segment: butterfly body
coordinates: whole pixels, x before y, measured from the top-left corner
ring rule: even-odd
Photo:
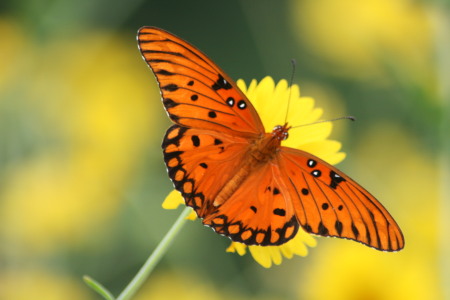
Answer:
[[[138,41],[142,55],[156,76],[162,95],[162,101],[169,117],[175,124],[168,129],[162,143],[163,153],[169,176],[177,189],[183,196],[187,205],[193,208],[204,224],[235,241],[251,245],[280,245],[292,239],[301,226],[305,231],[319,235],[338,237],[357,241],[379,250],[396,251],[404,248],[404,240],[400,229],[387,210],[367,191],[340,170],[307,152],[282,146],[282,141],[287,140],[290,127],[286,124],[277,126],[267,134],[258,114],[252,104],[229,77],[202,52],[187,42],[161,29],[153,27],[144,27],[139,30]]]
[[[282,126],[276,126],[273,132],[261,135],[256,138],[249,144],[244,157],[242,166],[240,168],[220,191],[218,195],[214,197],[213,205],[216,207],[224,203],[234,193],[250,174],[257,172],[265,165],[273,161],[280,149],[281,141],[287,139],[287,125]]]

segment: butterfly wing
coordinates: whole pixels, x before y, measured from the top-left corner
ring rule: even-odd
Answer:
[[[153,27],[142,27],[138,33],[138,44],[143,57],[154,73],[159,84],[165,108],[171,120],[177,124],[188,127],[205,129],[242,136],[250,137],[264,133],[264,128],[260,119],[251,103],[237,87],[233,80],[226,75],[222,70],[199,50],[187,42],[161,29]]]
[[[281,194],[280,191],[287,188],[280,179],[281,174],[277,164],[262,164],[258,170],[249,168],[249,140],[245,138],[206,130],[173,125],[167,132],[163,142],[164,158],[168,171],[176,189],[180,191],[185,200],[186,204],[194,209],[205,225],[212,227],[215,231],[229,237],[233,240],[247,244],[270,245],[278,245],[284,243],[296,235],[299,225],[295,216],[295,211],[291,201],[286,201],[285,197],[289,193]],[[226,190],[232,190],[223,203],[216,203],[219,195]],[[243,178],[235,190],[231,187],[239,178]]]
[[[186,202],[186,204],[194,209],[199,217],[203,218],[211,213],[215,208],[212,203],[221,189],[231,178],[238,170],[243,163],[245,152],[248,146],[248,140],[244,138],[215,132],[202,129],[188,128],[177,125],[174,125],[168,129],[163,141],[163,153],[169,176],[173,182],[176,190],[180,191]]]
[[[220,206],[203,220],[204,224],[211,227],[218,233],[229,237],[234,241],[243,243],[249,245],[280,245],[292,239],[297,233],[299,226],[292,201],[286,201],[290,199],[288,193],[283,193],[287,188],[280,179],[281,175],[280,170],[277,164],[268,163],[261,166],[261,168],[250,173],[235,192]]]
[[[379,250],[390,251],[398,251],[404,247],[404,239],[401,230],[389,213],[376,198],[354,181],[336,168],[308,153],[291,148],[281,147],[279,163],[283,173],[283,178],[288,188],[296,213],[297,218],[302,227],[308,232],[324,236],[340,237],[357,241]]]

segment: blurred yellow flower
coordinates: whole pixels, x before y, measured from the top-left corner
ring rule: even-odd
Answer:
[[[260,296],[250,296],[240,291],[233,286],[226,283],[219,286],[214,285],[210,278],[200,276],[194,270],[178,271],[176,272],[160,272],[153,275],[151,279],[133,299],[137,300],[160,299],[172,299],[195,300],[226,300],[230,299],[237,300],[271,300],[280,299],[277,297],[272,297],[268,295]]]
[[[155,274],[152,278],[136,296],[136,300],[159,299],[166,299],[207,300],[216,300],[225,299],[211,284],[204,279],[200,280],[196,275],[191,272],[185,274],[181,273],[170,273],[166,272],[166,273]]]
[[[25,43],[25,38],[16,24],[9,19],[4,17],[0,17],[0,35],[5,38],[2,43],[0,49],[0,54],[3,59],[2,67],[0,69],[0,91],[6,89],[14,80],[18,80],[22,74],[17,70],[18,66],[22,66],[27,60],[22,54],[31,55],[32,53],[24,47]],[[5,101],[5,97],[0,97],[0,102]]]
[[[301,288],[297,290],[300,299],[351,299],[394,300],[409,299],[443,299],[442,284],[447,284],[438,277],[440,265],[438,248],[441,240],[447,238],[439,234],[439,182],[436,162],[432,161],[427,153],[408,132],[391,123],[378,124],[368,131],[366,137],[360,140],[350,163],[354,172],[361,182],[367,182],[366,186],[372,186],[371,190],[377,190],[384,203],[395,216],[408,238],[407,248],[397,253],[381,253],[354,243],[333,243],[321,242],[320,251],[316,251],[314,261],[305,267]],[[383,176],[373,179],[374,174],[383,174]],[[316,288],[325,284],[327,288]],[[446,257],[449,253],[443,253]]]
[[[56,300],[64,299],[67,300],[94,299],[94,293],[90,292],[79,279],[72,278],[57,272],[52,273],[47,270],[43,270],[38,268],[31,268],[29,269],[16,270],[8,272],[2,272],[0,275],[1,288],[0,289],[0,299],[23,300],[35,299]]]
[[[316,1],[312,0],[300,1],[293,0],[291,14],[293,25],[301,43],[332,65],[327,67],[327,71],[336,75],[344,75],[362,78],[377,76],[378,80],[385,72],[381,69],[388,64],[400,64],[405,71],[418,76],[424,75],[424,71],[428,70],[431,56],[431,45],[430,26],[427,20],[426,6],[418,1],[406,0],[368,0],[364,1],[350,0],[332,0]]]
[[[341,248],[322,246],[323,250],[315,257],[315,261],[307,266],[304,271],[306,275],[298,292],[300,299],[319,300],[325,299],[342,300],[358,300],[362,299],[381,300],[442,299],[442,290],[439,286],[436,268],[429,256],[425,258],[417,251],[411,251],[405,250],[400,253],[375,253],[372,249],[364,248],[359,245],[351,243],[343,243]],[[327,288],[317,288],[321,284],[325,284]]]
[[[247,88],[243,80],[238,80],[237,84],[250,100],[259,114],[266,129],[272,129],[277,125],[284,124],[285,116],[288,106],[288,101],[291,101],[287,118],[289,124],[293,126],[312,123],[320,118],[322,114],[322,109],[314,107],[314,99],[307,97],[301,97],[299,88],[296,84],[289,88],[286,80],[281,80],[277,85],[271,77],[266,77],[258,83],[254,79]],[[282,141],[282,145],[299,149],[309,152],[333,164],[339,163],[345,158],[345,154],[339,151],[341,143],[326,139],[331,132],[332,126],[331,122],[324,122],[312,126],[300,127],[290,131],[288,140]],[[308,252],[307,246],[313,247],[317,244],[314,238],[300,229],[295,238],[281,246],[249,246],[249,250],[254,259],[264,267],[269,268],[273,264],[280,265],[283,257],[291,258],[295,255],[306,256]],[[163,208],[173,209],[184,203],[180,194],[176,191],[172,191],[163,203]],[[243,244],[232,242],[227,251],[245,255],[247,246]],[[191,214],[191,219],[195,216]]]
[[[0,130],[1,140],[6,142],[2,156],[6,162],[1,171],[2,185],[0,192],[0,235],[12,244],[44,250],[60,247],[68,243],[78,243],[83,236],[115,216],[124,198],[123,194],[134,168],[138,167],[149,140],[152,136],[151,125],[155,120],[150,105],[159,105],[157,90],[154,91],[154,101],[149,101],[148,85],[143,78],[145,70],[136,57],[135,49],[120,37],[113,37],[110,33],[92,32],[88,35],[72,36],[68,39],[51,40],[39,44],[17,25],[0,23],[0,31],[14,57],[21,57],[25,61],[12,67],[14,60],[4,60],[2,71],[8,70],[9,74],[0,76],[9,79],[8,85],[0,86],[0,94],[3,102],[0,108],[0,114],[5,114],[2,125],[7,127]]]

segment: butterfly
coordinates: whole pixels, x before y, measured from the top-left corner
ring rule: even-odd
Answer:
[[[309,153],[280,145],[287,138],[290,127],[287,123],[276,126],[270,133],[266,131],[256,110],[230,77],[210,59],[193,45],[166,31],[155,27],[141,27],[138,32],[138,43],[142,56],[156,76],[162,96],[162,101],[168,116],[174,124],[167,131],[162,143],[163,154],[168,173],[176,189],[182,194],[187,206],[192,207],[204,224],[234,241],[250,245],[280,245],[292,239],[300,228],[315,235],[350,239],[382,251],[398,251],[404,247],[403,234],[394,219],[378,200],[357,183],[338,169]]]

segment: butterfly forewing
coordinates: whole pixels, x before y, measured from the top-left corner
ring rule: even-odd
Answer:
[[[164,105],[169,116],[175,123],[189,127],[208,129],[231,134],[250,137],[264,132],[264,128],[258,115],[250,102],[227,75],[199,50],[185,41],[163,30],[153,27],[142,27],[138,33],[138,41],[140,50],[145,60],[151,68],[157,78],[161,91]]]
[[[284,179],[290,186],[290,192],[298,220],[303,228],[307,231],[318,235],[340,237],[354,240],[380,250],[389,251],[398,251],[404,247],[404,241],[402,233],[395,221],[381,203],[357,183],[337,169],[316,157],[303,151],[282,147],[280,163],[284,172]]]

